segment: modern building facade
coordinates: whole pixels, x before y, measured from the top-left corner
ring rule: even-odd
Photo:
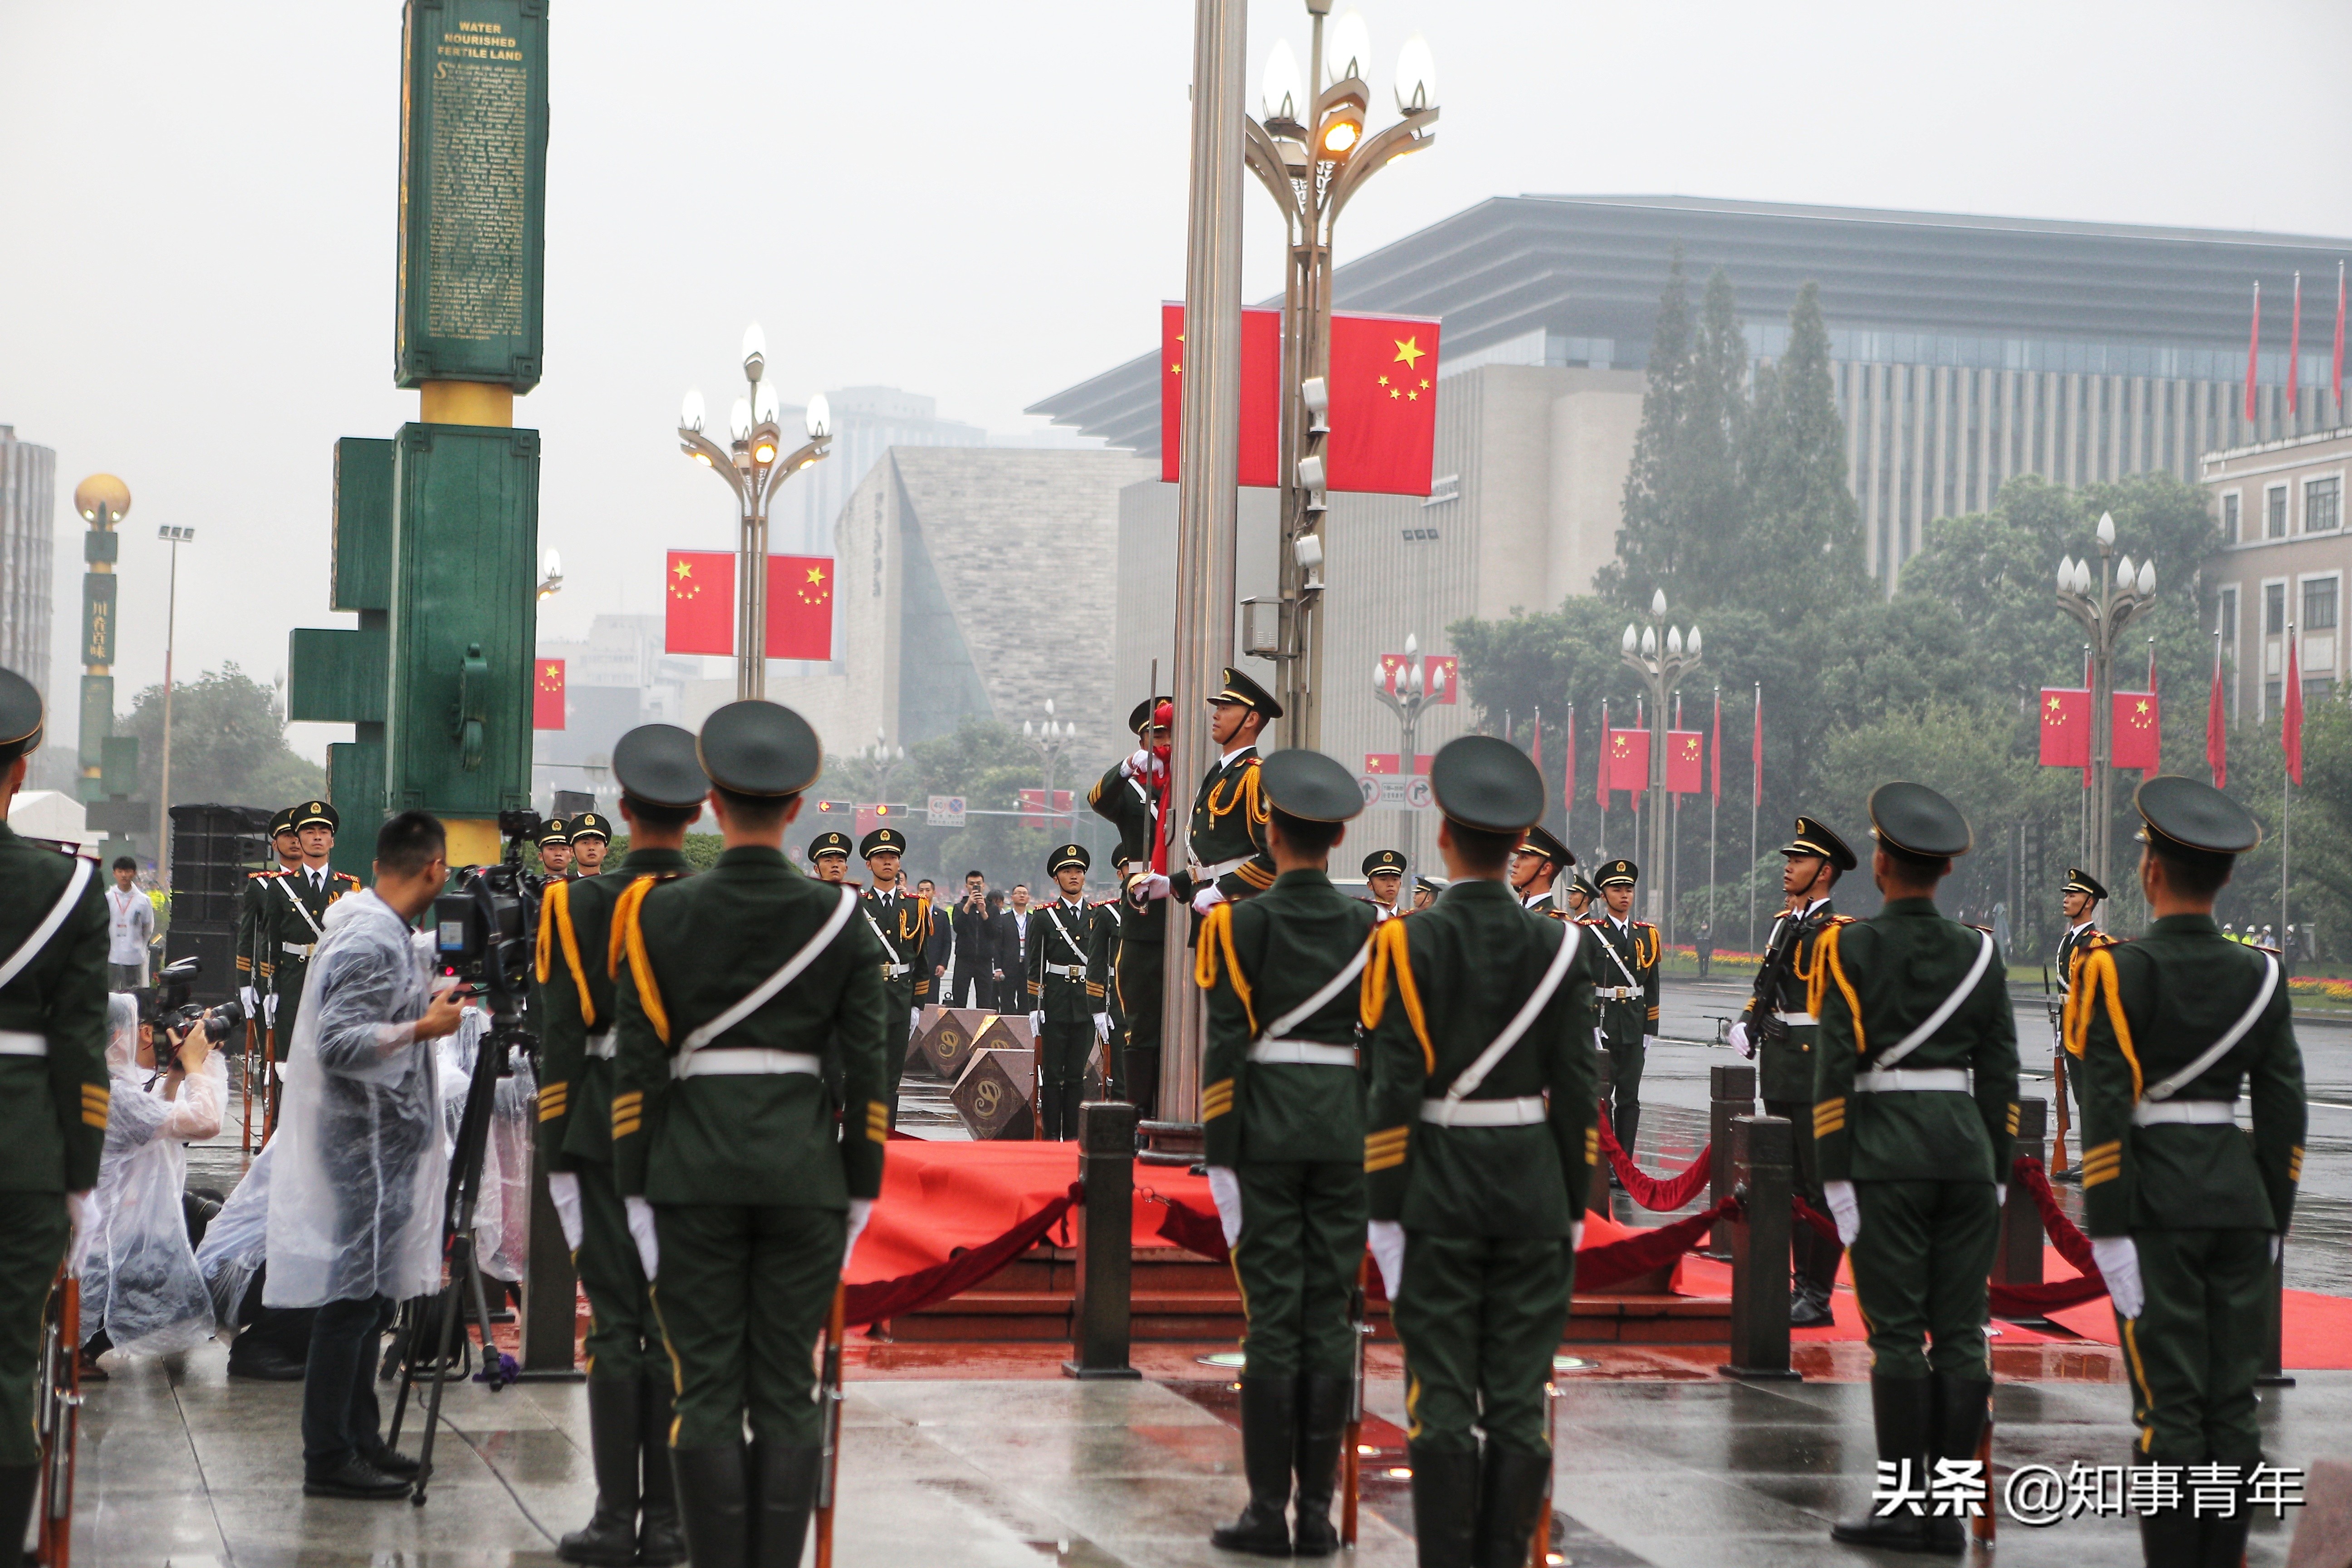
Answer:
[[[834,433],[828,458],[783,481],[771,510],[771,549],[785,553],[832,554],[833,529],[846,499],[890,447],[972,447],[988,444],[989,434],[982,427],[938,417],[936,398],[891,387],[866,384],[826,393]],[[784,410],[783,424],[788,432],[799,429],[804,421],[804,407]]]
[[[55,450],[17,439],[13,426],[0,425],[0,667],[17,671],[39,689],[53,714],[60,707],[50,685],[55,583]]]
[[[2232,718],[2268,718],[2281,710],[2290,639],[2308,702],[2331,693],[2345,676],[2345,586],[2352,573],[2352,543],[2346,535],[2345,490],[2352,468],[2352,428],[2338,428],[2211,452],[2202,457],[2200,475],[2224,540],[2223,550],[2204,570],[2214,597],[2228,706]]]

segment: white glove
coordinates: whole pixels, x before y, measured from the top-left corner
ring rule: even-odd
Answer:
[[[1747,1026],[1744,1021],[1734,1021],[1729,1029],[1727,1038],[1729,1043],[1742,1057],[1752,1058],[1756,1051],[1751,1042]]]
[[[1139,748],[1119,764],[1122,776],[1131,778],[1142,776],[1148,773],[1151,759],[1148,749]]]
[[[2282,1237],[2277,1233],[2273,1233],[2270,1237],[2270,1260],[2273,1265],[2276,1265],[2280,1259],[2282,1249]]]
[[[275,1028],[275,1016],[278,1007],[278,996],[274,993],[264,999],[264,1022],[266,1027]]]
[[[2007,1187],[2007,1183],[1995,1183],[1996,1208],[1997,1212],[2005,1210]]]
[[[583,1230],[579,1180],[576,1173],[554,1172],[548,1174],[548,1187],[568,1249],[576,1252],[581,1244]]]
[[[922,1009],[918,1006],[910,1009],[909,1023],[910,1031],[919,1031],[921,1025],[921,1018]]]
[[[1224,1237],[1229,1249],[1236,1243],[1243,1227],[1242,1197],[1235,1171],[1227,1167],[1208,1166],[1205,1173],[1220,1219]]]
[[[1387,1298],[1393,1304],[1397,1299],[1404,1263],[1405,1239],[1401,1222],[1374,1220],[1368,1223],[1367,1244],[1380,1270]]]
[[[648,1201],[642,1196],[627,1196],[625,1200],[627,1225],[636,1247],[645,1277],[650,1283],[657,1277],[658,1247],[655,1214]]]
[[[1028,1016],[1033,1034],[1033,1039],[1041,1039],[1045,1024],[1045,1016],[1042,1010],[1031,1012]]]
[[[1861,1220],[1855,1189],[1852,1181],[1828,1181],[1823,1184],[1824,1194],[1832,1215],[1841,1244],[1851,1247],[1859,1232]]]
[[[257,994],[254,987],[248,984],[240,987],[239,994],[240,1001],[248,1016],[257,1016],[259,1010]]]
[[[1195,913],[1204,915],[1216,905],[1227,901],[1224,894],[1213,884],[1196,889],[1192,900],[1192,908]]]
[[[1571,1251],[1580,1250],[1581,1239],[1586,1228],[1586,1222],[1580,1218],[1571,1221]]]
[[[845,1239],[842,1269],[845,1273],[859,1239],[869,1222],[877,1199],[853,1197],[849,1201],[845,1227]]]
[[[99,1213],[93,1192],[86,1190],[81,1192],[68,1192],[65,1197],[69,1222],[68,1272],[78,1277],[81,1274],[93,1239]]]
[[[1108,1012],[1098,1012],[1092,1015],[1091,1020],[1098,1039],[1108,1041],[1110,1031],[1110,1020]]]
[[[1144,888],[1144,896],[1147,900],[1163,900],[1169,897],[1171,889],[1169,878],[1164,873],[1150,872],[1136,879]]]
[[[2139,1316],[2145,1306],[2144,1289],[2137,1255],[2136,1242],[2129,1236],[2092,1237],[2091,1244],[2095,1262],[2107,1285],[2111,1301],[2118,1316],[2130,1321]]]

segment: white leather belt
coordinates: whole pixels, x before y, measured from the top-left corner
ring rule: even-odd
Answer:
[[[43,1058],[48,1055],[48,1044],[45,1036],[26,1032],[0,1030],[0,1056]]]
[[[1249,1047],[1248,1058],[1253,1063],[1276,1065],[1313,1065],[1354,1068],[1360,1062],[1356,1047],[1287,1040],[1261,1040]]]
[[[1857,1074],[1851,1088],[1853,1093],[1913,1092],[1946,1092],[1970,1093],[1972,1087],[1969,1070],[1958,1068],[1902,1068],[1872,1069]]]
[[[1422,1121],[1452,1127],[1499,1127],[1534,1125],[1545,1121],[1547,1113],[1544,1099],[1540,1095],[1502,1100],[1446,1101],[1442,1100],[1423,1100],[1420,1112]]]
[[[672,1077],[681,1079],[701,1076],[750,1076],[801,1074],[821,1077],[823,1064],[816,1055],[765,1048],[707,1047],[687,1053],[672,1061]]]
[[[1637,999],[1642,994],[1634,988],[1623,986],[1612,987],[1596,987],[1595,995],[1601,1001],[1624,1002]]]
[[[1085,965],[1071,964],[1060,965],[1047,963],[1043,966],[1045,973],[1076,981],[1083,981],[1087,973]]]
[[[2234,1102],[2200,1100],[2192,1100],[2140,1101],[2133,1108],[2132,1120],[2135,1126],[2166,1124],[2204,1124],[2227,1125],[2234,1123]]]
[[[590,1058],[609,1060],[614,1059],[615,1053],[615,1030],[608,1029],[587,1037],[585,1043],[585,1054]]]
[[[1188,867],[1189,873],[1196,882],[1211,881],[1238,869],[1248,863],[1255,857],[1244,855],[1206,865],[1194,861]]]
[[[1775,1017],[1781,1023],[1793,1026],[1810,1026],[1818,1025],[1818,1018],[1809,1012],[1793,1012],[1782,1010],[1775,1012]]]
[[[299,944],[281,942],[280,947],[285,954],[307,960],[311,956],[316,944]]]
[[[912,967],[910,963],[886,963],[882,967],[885,978],[894,980],[904,976],[909,973]]]

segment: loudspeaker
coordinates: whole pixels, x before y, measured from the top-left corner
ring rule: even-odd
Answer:
[[[171,911],[164,946],[167,963],[195,955],[203,965],[191,999],[212,1005],[235,994],[239,981],[235,967],[235,941],[239,902],[248,872],[274,864],[267,834],[271,813],[263,808],[196,803],[172,806]]]

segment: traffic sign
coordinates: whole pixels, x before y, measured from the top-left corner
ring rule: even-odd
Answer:
[[[966,826],[966,811],[965,797],[955,795],[929,795],[927,801],[927,826],[942,828],[961,828]]]
[[[1358,776],[1359,790],[1367,806],[1419,811],[1433,810],[1434,802],[1426,775],[1398,775],[1364,773]]]

